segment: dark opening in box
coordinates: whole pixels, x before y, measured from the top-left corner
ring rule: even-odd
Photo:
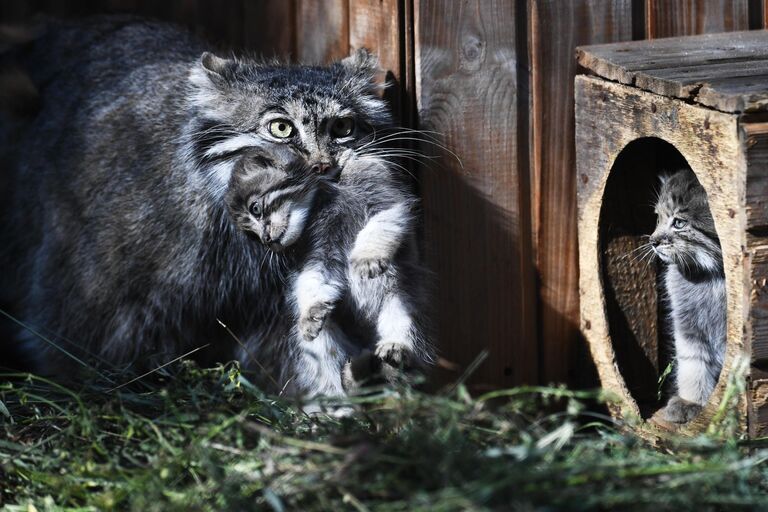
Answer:
[[[620,371],[643,416],[648,417],[665,404],[673,377],[671,373],[660,383],[660,377],[673,359],[674,353],[668,310],[661,281],[663,269],[653,252],[648,239],[657,224],[654,208],[660,185],[660,175],[672,173],[688,166],[686,160],[674,146],[659,138],[640,138],[627,145],[614,162],[606,185],[600,217],[600,250],[602,282],[604,289],[610,334]]]

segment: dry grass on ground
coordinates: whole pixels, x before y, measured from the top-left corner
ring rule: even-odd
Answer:
[[[8,511],[51,510],[328,510],[439,511],[464,510],[695,510],[764,509],[768,506],[768,450],[738,439],[732,415],[726,413],[706,437],[671,440],[665,450],[652,448],[584,405],[606,399],[596,392],[576,392],[558,388],[519,388],[473,398],[460,386],[442,394],[427,395],[411,389],[377,390],[356,399],[360,411],[350,418],[307,417],[289,403],[261,394],[234,365],[204,370],[185,364],[151,382],[143,380],[108,394],[96,388],[68,389],[33,376],[7,375],[0,378],[0,502]]]

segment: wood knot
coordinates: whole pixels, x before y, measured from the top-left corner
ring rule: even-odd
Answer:
[[[710,121],[708,117],[707,117],[704,122],[703,127],[704,125],[704,129],[709,129],[710,127]]]
[[[752,147],[757,144],[757,139],[754,137],[749,137],[747,140],[747,145],[748,147]]]
[[[730,207],[727,211],[730,218],[734,218],[736,214],[735,210],[731,208]]]
[[[580,176],[581,180],[583,184],[587,184],[589,180],[589,179],[587,175],[582,173]]]
[[[591,321],[587,320],[585,320],[584,325],[585,330],[590,330],[591,328]]]
[[[651,112],[656,113],[657,111],[657,107],[655,103],[651,103],[651,108],[650,106]]]
[[[482,39],[475,35],[470,34],[464,37],[461,48],[461,67],[466,70],[471,71],[477,71],[481,66],[485,57],[486,44]]]

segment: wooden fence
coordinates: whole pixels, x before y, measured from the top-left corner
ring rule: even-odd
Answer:
[[[768,0],[126,0],[33,1],[3,0],[0,4],[0,18],[4,23],[22,20],[39,11],[68,17],[103,12],[131,12],[183,23],[225,47],[306,62],[324,62],[347,55],[351,48],[364,46],[377,51],[392,86],[388,93],[404,125],[438,131],[444,144],[461,159],[438,151],[439,161],[419,170],[419,185],[424,204],[424,242],[427,259],[435,273],[439,342],[442,358],[457,365],[445,378],[454,378],[485,348],[491,356],[472,374],[472,383],[479,388],[531,383],[567,382],[573,385],[593,385],[597,382],[577,325],[579,307],[575,193],[573,76],[577,72],[573,49],[578,45],[637,39],[763,28],[767,25]]]

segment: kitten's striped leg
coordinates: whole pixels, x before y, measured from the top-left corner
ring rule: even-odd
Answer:
[[[375,349],[375,354],[384,361],[395,366],[405,365],[409,364],[414,350],[414,341],[415,327],[411,315],[411,311],[398,294],[393,293],[385,297],[377,319],[377,332],[379,337]]]
[[[293,295],[298,318],[298,325],[299,331],[304,340],[310,341],[316,338],[320,333],[328,316],[343,292],[343,284],[328,276],[322,263],[311,262],[304,267],[294,282]]]
[[[695,417],[701,410],[706,403],[716,384],[716,380],[712,371],[713,362],[705,346],[699,340],[693,340],[683,337],[676,337],[676,379],[677,395],[671,398],[664,410],[664,417],[669,421],[677,423],[686,423]]]
[[[349,263],[355,274],[363,278],[373,278],[382,274],[389,266],[410,228],[411,218],[410,208],[405,203],[399,203],[372,216],[358,234],[349,257]]]
[[[684,338],[677,338],[675,343],[677,368],[676,376],[677,394],[684,400],[701,405],[705,405],[716,384],[716,380],[713,376],[712,367],[714,363],[705,343],[701,341]]]

